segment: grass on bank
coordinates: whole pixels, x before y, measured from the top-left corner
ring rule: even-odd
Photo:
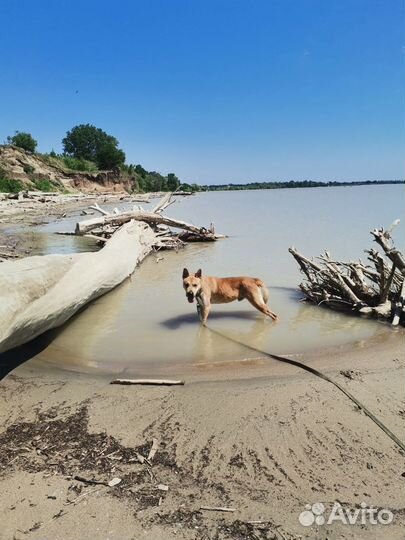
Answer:
[[[46,192],[55,192],[59,189],[52,182],[47,179],[42,179],[32,180],[33,186],[28,186],[23,184],[20,180],[12,179],[5,177],[0,177],[0,192],[7,193],[17,193],[29,189],[41,191]]]
[[[0,177],[0,192],[13,193],[17,193],[22,190],[24,189],[23,183],[18,180],[11,179],[2,177]]]
[[[59,168],[67,172],[71,172],[73,171],[94,173],[99,171],[98,170],[97,166],[94,162],[83,159],[80,159],[68,156],[56,154],[55,152],[52,152],[48,154],[37,154],[48,164]]]

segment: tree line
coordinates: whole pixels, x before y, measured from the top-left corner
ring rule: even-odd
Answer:
[[[121,174],[128,177],[132,180],[133,190],[142,192],[155,191],[173,191],[180,188],[185,191],[194,191],[197,186],[181,183],[179,179],[173,172],[165,176],[155,171],[148,171],[140,165],[127,164],[125,152],[119,147],[119,141],[113,136],[90,124],[81,124],[68,131],[62,140],[63,154],[58,154],[53,150],[48,154],[41,154],[41,157],[49,160],[56,159],[69,169],[85,172],[95,172],[99,170],[115,170]],[[35,153],[38,145],[37,141],[30,133],[16,131],[14,135],[7,137],[7,144],[11,144],[31,153]]]
[[[309,188],[318,187],[349,186],[394,184],[405,183],[405,180],[378,180],[356,181],[345,182],[341,181],[309,181],[311,180],[297,181],[292,180],[290,181],[256,182],[252,182],[243,184],[227,183],[229,184],[213,184],[200,186],[200,190],[205,191],[227,191],[248,190],[269,189],[292,188]]]

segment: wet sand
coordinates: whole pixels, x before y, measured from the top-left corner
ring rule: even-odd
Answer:
[[[289,539],[296,538],[399,539],[403,537],[404,514],[403,493],[403,456],[391,440],[345,396],[330,384],[294,367],[264,361],[254,367],[239,367],[238,373],[227,371],[188,376],[184,387],[133,387],[110,385],[105,378],[53,370],[44,371],[28,363],[16,369],[0,385],[1,448],[1,538],[70,540],[171,539]],[[304,362],[322,369],[343,384],[400,438],[404,438],[403,380],[405,369],[403,354],[403,332],[401,328],[389,344],[332,349],[299,357]],[[392,525],[330,525],[303,527],[297,520],[305,505],[322,501],[329,510],[335,500],[352,509],[362,503],[390,509],[395,514]],[[136,452],[147,458],[154,437],[160,446],[150,466],[137,462]],[[122,479],[116,487],[89,484],[73,479],[77,476],[107,482],[116,476]],[[233,513],[199,511],[205,505],[235,508]],[[253,519],[267,522],[256,526],[247,523]],[[168,485],[168,491],[158,490],[158,484]]]

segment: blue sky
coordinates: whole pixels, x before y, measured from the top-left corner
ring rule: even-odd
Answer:
[[[403,0],[131,0],[124,1],[86,0],[20,0],[16,2],[1,2],[0,141],[16,130],[29,131],[38,139],[40,151],[61,150],[61,141],[67,130],[79,123],[92,123],[117,137],[129,161],[163,173],[174,171],[185,181],[206,183],[302,179],[327,180],[385,179],[404,178],[405,13]]]

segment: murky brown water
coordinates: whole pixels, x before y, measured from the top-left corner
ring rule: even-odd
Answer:
[[[370,339],[389,340],[392,332],[390,327],[380,323],[347,316],[300,302],[301,295],[296,288],[300,280],[297,264],[288,252],[288,247],[294,245],[307,255],[317,255],[326,248],[337,258],[366,258],[362,251],[373,244],[369,230],[377,226],[387,226],[396,218],[402,216],[403,186],[377,186],[373,187],[326,188],[218,193],[206,193],[184,199],[169,209],[171,215],[199,224],[215,223],[217,231],[231,236],[214,244],[192,244],[179,253],[172,252],[158,253],[165,260],[158,262],[155,255],[151,255],[128,281],[109,294],[99,299],[66,325],[52,342],[34,361],[41,365],[51,365],[70,370],[152,376],[158,373],[182,373],[186,367],[210,368],[216,365],[234,367],[239,364],[254,364],[259,355],[200,327],[194,306],[187,303],[181,284],[181,273],[184,266],[213,275],[250,275],[262,278],[270,287],[270,307],[280,316],[277,323],[266,320],[246,302],[213,307],[209,322],[212,327],[240,341],[273,353],[293,353],[353,342],[360,343]],[[51,229],[65,230],[70,227],[77,218],[40,229],[43,242],[52,241],[54,245],[40,248],[44,252],[57,250],[57,244],[74,249],[74,238],[49,235]],[[395,236],[399,247],[404,242],[404,231],[398,229]]]

